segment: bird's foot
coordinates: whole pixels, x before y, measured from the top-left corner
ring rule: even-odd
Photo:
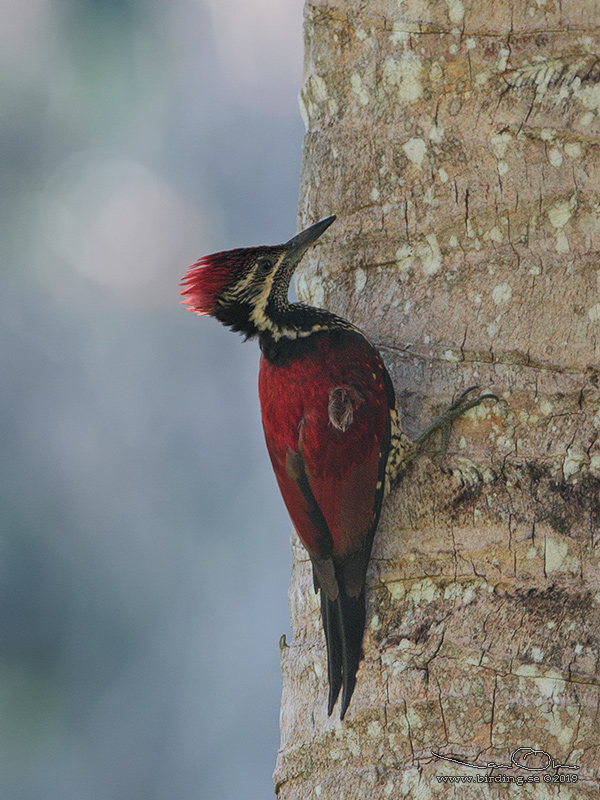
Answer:
[[[475,398],[468,399],[472,392],[478,390],[479,386],[472,386],[465,390],[426,430],[421,433],[416,442],[419,449],[439,430],[441,434],[441,445],[438,457],[439,468],[442,472],[454,474],[456,470],[444,468],[444,461],[448,448],[450,435],[454,420],[469,410],[477,406],[485,400],[493,400],[498,403],[500,399],[495,394],[489,393],[482,394]],[[472,480],[466,480],[459,467],[459,480],[465,485],[472,485]],[[476,467],[475,471],[480,474]]]

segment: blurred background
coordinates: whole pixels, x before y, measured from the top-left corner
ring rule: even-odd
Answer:
[[[0,439],[0,796],[5,800],[163,800],[265,798],[272,796],[281,685],[278,640],[288,629],[289,521],[279,496],[262,438],[256,388],[259,350],[210,320],[192,315],[179,306],[178,283],[188,266],[208,251],[288,240],[295,231],[303,127],[296,102],[302,71],[302,0],[1,0],[0,51]]]

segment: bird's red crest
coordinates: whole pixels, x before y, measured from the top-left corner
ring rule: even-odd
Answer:
[[[216,309],[217,299],[227,287],[235,283],[243,273],[255,252],[255,248],[240,248],[232,250],[220,252],[205,256],[191,266],[179,285],[183,287],[180,293],[184,298],[180,304],[187,306],[188,310],[200,315],[212,315]]]

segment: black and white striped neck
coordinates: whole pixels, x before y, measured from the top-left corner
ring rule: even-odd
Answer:
[[[321,336],[341,334],[347,332],[362,335],[356,327],[346,320],[330,312],[300,303],[288,304],[286,308],[269,309],[270,313],[262,315],[258,323],[258,334],[261,350],[266,358],[273,363],[282,364],[313,349]]]

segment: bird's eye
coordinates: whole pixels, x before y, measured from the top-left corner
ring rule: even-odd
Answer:
[[[268,258],[263,258],[258,261],[257,266],[258,272],[263,275],[268,274],[271,270],[273,266],[272,262]]]

